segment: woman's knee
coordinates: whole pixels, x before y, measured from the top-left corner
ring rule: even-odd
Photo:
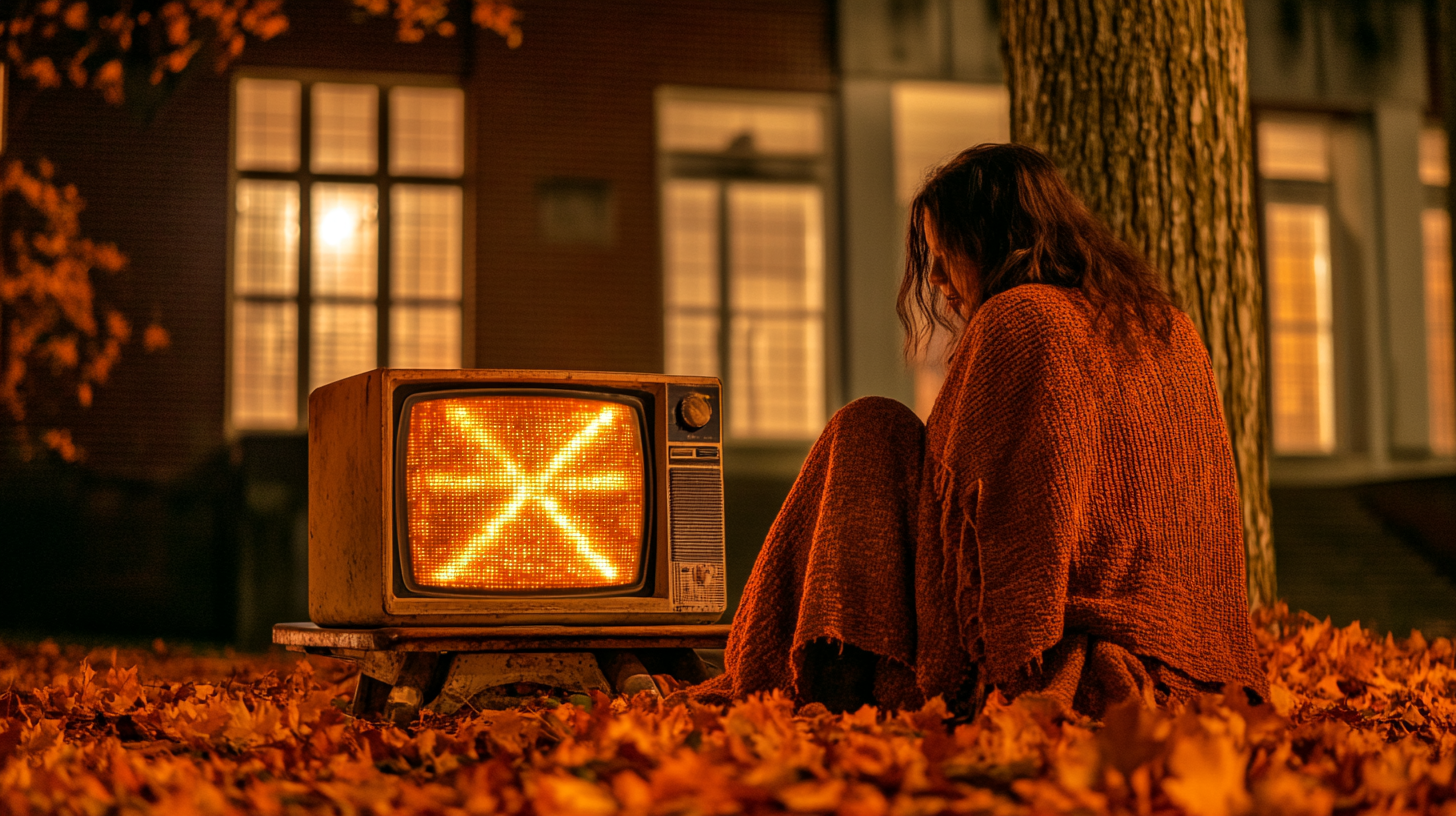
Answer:
[[[923,424],[919,418],[909,407],[894,399],[878,396],[867,396],[854,400],[839,410],[831,420],[830,425],[840,427],[849,426],[876,429],[884,433],[894,433],[898,431],[908,431],[919,433],[923,428]]]

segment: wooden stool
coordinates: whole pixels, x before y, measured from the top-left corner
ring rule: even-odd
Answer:
[[[497,691],[520,682],[582,692],[594,690],[632,694],[642,691],[659,693],[651,674],[667,674],[688,683],[699,683],[718,673],[704,663],[694,649],[724,649],[729,625],[426,627],[392,627],[368,629],[322,628],[312,623],[280,623],[273,627],[273,642],[295,651],[359,663],[360,673],[353,702],[355,717],[380,715],[401,725],[412,721],[422,708],[448,715],[467,705],[492,708],[510,707],[525,698]]]

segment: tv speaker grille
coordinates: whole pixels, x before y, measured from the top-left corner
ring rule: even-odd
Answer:
[[[721,472],[718,468],[671,468],[669,473],[670,561],[722,564],[724,560],[724,511]]]

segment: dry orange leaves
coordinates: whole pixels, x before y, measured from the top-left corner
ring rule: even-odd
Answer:
[[[65,84],[99,90],[107,101],[119,105],[126,93],[125,72],[143,67],[151,86],[186,70],[199,53],[209,54],[216,70],[224,70],[240,56],[249,40],[266,41],[286,32],[290,26],[283,0],[167,0],[163,2],[60,0],[22,0],[0,15],[0,57],[39,88],[58,88]],[[353,0],[353,4],[377,16],[392,14],[398,23],[397,37],[401,42],[420,42],[429,31],[446,37],[454,34],[455,24],[447,20],[449,0]],[[520,12],[507,0],[474,0],[470,17],[477,26],[500,34],[513,49],[521,42]]]
[[[798,710],[781,695],[756,697],[725,708],[702,706],[675,695],[667,701],[595,697],[591,702],[424,719],[408,729],[352,719],[345,711],[351,680],[343,666],[324,660],[289,663],[279,656],[234,660],[167,657],[145,652],[98,652],[0,644],[0,759],[0,813],[343,813],[536,814],[540,816],[639,814],[831,813],[852,816],[955,814],[1123,813],[1253,814],[1456,813],[1456,660],[1450,640],[1376,638],[1356,626],[1341,628],[1281,609],[1260,618],[1259,639],[1275,689],[1265,706],[1216,695],[1166,710],[1117,708],[1102,722],[1058,720],[1040,700],[992,701],[974,722],[951,722],[938,701],[914,712],[861,711],[835,716],[816,704]]]
[[[27,404],[38,374],[48,375],[49,384],[71,394],[82,408],[91,405],[96,387],[107,382],[120,359],[123,346],[132,340],[132,323],[97,294],[97,280],[117,274],[128,264],[126,258],[113,243],[93,241],[80,235],[80,216],[85,204],[74,185],[58,183],[53,163],[41,158],[32,169],[17,159],[0,165],[0,212],[5,216],[6,234],[0,237],[0,331],[4,334],[0,359],[0,414],[20,424],[27,419]],[[63,428],[42,431],[39,442],[69,462],[81,458],[83,453]],[[171,340],[165,329],[153,322],[142,331],[143,346],[149,353],[166,348]],[[27,437],[21,438],[23,452],[31,447]]]

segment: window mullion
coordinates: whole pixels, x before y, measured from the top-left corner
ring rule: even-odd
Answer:
[[[721,181],[718,185],[718,204],[717,208],[719,309],[718,354],[718,372],[722,381],[728,385],[731,378],[731,337],[733,313],[731,298],[731,251],[729,245],[731,241],[728,190],[729,184]],[[728,426],[724,424],[725,434]]]
[[[312,193],[313,179],[311,171],[312,124],[311,83],[305,83],[302,89],[300,103],[300,160],[299,175],[300,193],[299,216],[297,317],[298,321],[298,415],[303,425],[307,423],[307,410],[311,381],[312,321]]]
[[[381,88],[378,94],[377,135],[377,224],[377,247],[376,256],[378,271],[377,300],[376,366],[387,366],[391,364],[391,329],[393,237],[392,206],[392,190],[389,177],[389,129],[388,88]]]

